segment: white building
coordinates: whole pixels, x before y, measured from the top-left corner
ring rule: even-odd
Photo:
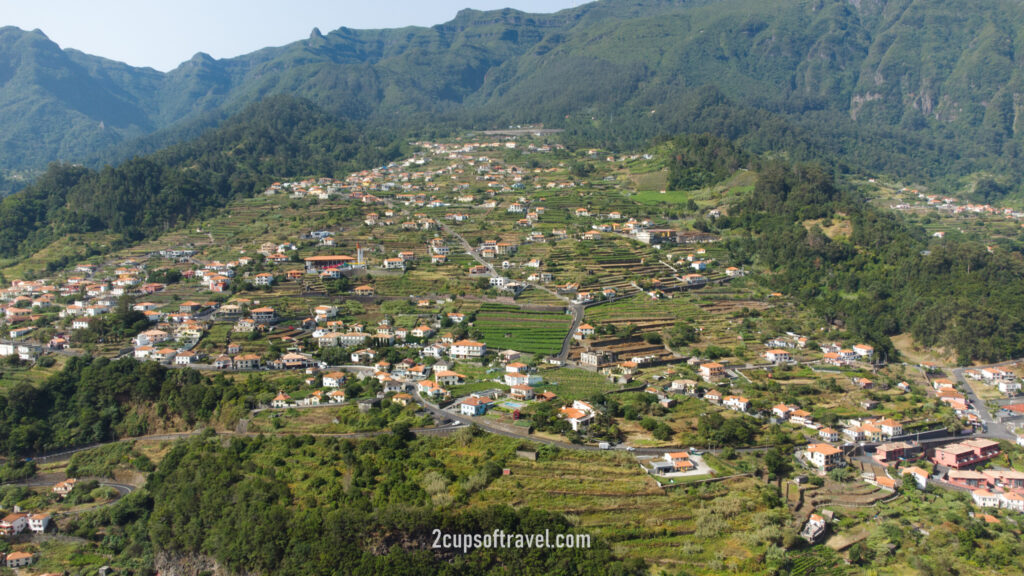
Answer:
[[[28,517],[28,529],[35,533],[43,533],[49,525],[51,519],[50,515],[44,514],[33,514]]]
[[[564,416],[571,425],[572,430],[579,431],[587,428],[594,417],[596,412],[591,404],[576,399],[571,406],[563,406],[560,410],[560,415]]]
[[[827,471],[839,466],[842,461],[842,451],[828,444],[812,444],[808,446],[806,453],[808,461],[820,470]]]
[[[269,273],[261,273],[256,275],[253,279],[253,284],[256,286],[271,286],[274,281],[274,276]]]
[[[451,357],[457,359],[462,359],[481,358],[486,352],[486,344],[470,340],[460,340],[451,345],[450,353]]]

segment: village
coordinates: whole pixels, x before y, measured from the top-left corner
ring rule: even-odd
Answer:
[[[550,443],[567,449],[625,451],[662,487],[748,474],[763,466],[762,453],[780,439],[793,446],[783,467],[797,477],[836,478],[835,470],[852,471],[884,499],[909,481],[922,489],[968,491],[979,511],[1024,512],[1024,472],[991,464],[1010,446],[1024,444],[1015,424],[1024,414],[1019,398],[1024,367],[1016,364],[967,368],[892,361],[838,327],[818,318],[757,281],[762,271],[734,261],[722,238],[700,224],[728,214],[730,194],[750,190],[743,180],[704,194],[688,214],[665,215],[651,155],[617,156],[591,149],[575,153],[541,138],[509,137],[493,141],[415,142],[416,154],[403,161],[346,176],[274,183],[261,195],[230,206],[228,214],[109,255],[91,257],[52,274],[24,274],[0,291],[6,378],[36,379],[80,355],[126,358],[259,384],[244,431],[345,433],[330,407],[371,415],[392,404],[443,426],[473,425],[495,434]],[[7,535],[33,529],[32,516],[13,510],[0,526]],[[824,534],[822,514],[801,508],[812,541]],[[707,432],[708,421],[747,432],[728,437]],[[748,449],[731,465],[721,453]]]
[[[44,485],[21,488],[36,493],[35,500],[46,509],[39,511],[23,511],[17,505],[0,519],[0,539],[6,542],[17,544],[20,549],[6,553],[0,553],[0,567],[15,569],[30,567],[42,558],[36,547],[37,542],[46,536],[58,532],[56,516],[66,517],[70,514],[78,514],[85,510],[95,509],[115,503],[122,495],[121,491],[129,491],[128,487],[120,486],[116,491],[105,482],[101,485],[96,479],[80,480],[76,478],[66,478],[50,486]],[[99,571],[104,574],[112,574],[108,567]]]

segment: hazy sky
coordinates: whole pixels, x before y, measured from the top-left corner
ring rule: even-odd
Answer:
[[[63,48],[70,48],[139,66],[147,66],[168,71],[201,50],[217,58],[237,56],[267,46],[277,46],[306,38],[315,26],[325,33],[343,26],[351,28],[388,28],[412,25],[430,26],[450,20],[458,10],[468,7],[482,10],[510,7],[529,12],[552,12],[582,4],[582,0],[285,0],[0,0],[0,26],[11,25],[27,30],[38,28]]]

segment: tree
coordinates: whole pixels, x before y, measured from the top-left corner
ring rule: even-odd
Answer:
[[[851,481],[854,478],[850,468],[844,465],[840,467],[834,468],[828,472],[828,476],[832,481],[843,483]]]
[[[779,448],[773,447],[766,451],[764,459],[765,465],[768,472],[776,476],[781,476],[785,474],[789,471],[789,465],[788,458],[780,452]]]
[[[672,437],[674,433],[672,429],[667,425],[663,422],[658,422],[653,431],[652,434],[655,439],[662,441],[667,441]]]
[[[699,341],[699,333],[689,322],[683,321],[676,324],[669,330],[667,342],[670,347],[675,348],[680,348]]]

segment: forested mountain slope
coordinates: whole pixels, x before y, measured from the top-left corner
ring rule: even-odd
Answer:
[[[155,143],[171,142],[270,94],[295,94],[311,100],[331,113],[409,128],[430,126],[497,127],[510,123],[536,122],[568,127],[581,136],[635,144],[662,133],[711,130],[763,150],[785,149],[798,156],[827,158],[852,169],[899,171],[932,178],[986,171],[1009,175],[1016,170],[1024,125],[1019,118],[1024,92],[1016,48],[1024,22],[1024,6],[1012,0],[979,0],[968,10],[953,0],[814,0],[796,3],[779,0],[604,0],[554,14],[532,15],[513,10],[460,12],[452,22],[428,28],[314,31],[308,39],[221,61],[200,53],[169,73],[137,68],[59,48],[39,32],[0,29],[0,169],[40,168],[51,160],[107,160],[130,156],[135,137],[155,133]]]

